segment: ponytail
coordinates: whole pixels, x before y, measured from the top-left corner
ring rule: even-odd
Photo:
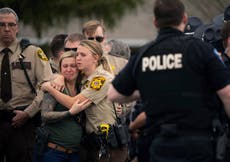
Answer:
[[[99,66],[101,64],[103,67],[103,69],[111,73],[112,73],[112,71],[110,67],[107,59],[106,59],[103,55],[99,61]]]

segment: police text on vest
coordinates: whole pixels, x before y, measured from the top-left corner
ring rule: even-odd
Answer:
[[[182,68],[182,55],[181,53],[177,53],[175,54],[160,55],[156,55],[149,57],[143,57],[142,60],[142,71],[145,72],[148,68],[151,71],[159,70],[176,69]]]

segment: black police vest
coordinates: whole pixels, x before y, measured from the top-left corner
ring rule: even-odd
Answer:
[[[152,118],[153,124],[159,125],[169,123],[177,124],[181,127],[191,129],[189,128],[198,129],[207,129],[211,128],[212,119],[215,113],[214,109],[218,106],[216,95],[211,91],[204,74],[199,72],[200,71],[193,66],[193,61],[196,61],[186,52],[186,48],[190,42],[195,41],[194,38],[188,38],[185,36],[180,34],[180,35],[165,37],[166,39],[156,41],[145,50],[140,59],[136,69],[135,75],[137,87],[140,91],[143,101],[146,105],[146,114]]]

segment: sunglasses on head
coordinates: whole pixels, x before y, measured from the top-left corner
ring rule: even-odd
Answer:
[[[78,48],[64,48],[64,50],[65,52],[70,51],[75,51],[76,53],[77,49]]]
[[[95,36],[97,37],[88,37],[88,40],[95,40],[100,43],[104,40],[104,37],[100,36]]]

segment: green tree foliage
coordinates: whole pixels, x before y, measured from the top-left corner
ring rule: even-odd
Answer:
[[[109,27],[113,27],[116,23],[116,21],[123,16],[125,12],[136,9],[137,6],[143,3],[143,0],[45,0],[1,0],[0,7],[10,7],[14,9],[17,13],[19,15],[20,21],[27,25],[31,25],[36,32],[38,37],[41,37],[42,31],[48,27],[56,25],[67,22],[70,18],[74,17],[83,18],[92,18],[103,19],[104,23]]]

